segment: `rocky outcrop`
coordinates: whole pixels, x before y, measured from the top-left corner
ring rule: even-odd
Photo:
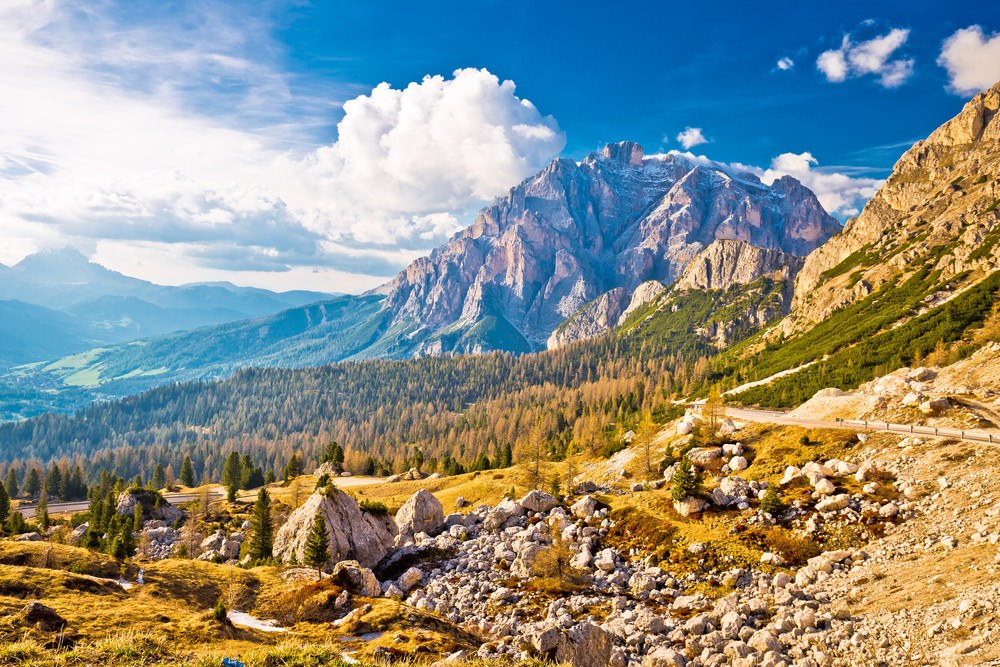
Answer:
[[[788,254],[776,249],[758,247],[745,242],[719,239],[713,242],[694,258],[676,284],[676,289],[726,289],[734,285],[743,285],[751,283],[760,278],[769,275],[781,279],[794,277],[803,264],[803,258]]]
[[[911,267],[929,264],[940,271],[943,285],[954,276],[970,270],[986,272],[1000,267],[1000,246],[996,227],[1000,219],[1000,129],[997,111],[1000,106],[1000,83],[969,101],[961,113],[907,151],[895,165],[891,175],[856,219],[849,220],[842,231],[808,256],[797,280],[792,314],[782,326],[786,334],[804,330],[833,312],[865,297],[880,286],[907,273]]]
[[[304,561],[305,546],[315,517],[320,512],[324,517],[329,537],[329,550],[332,563],[344,560],[355,560],[365,567],[374,567],[389,551],[399,531],[392,517],[363,512],[354,498],[336,488],[328,488],[314,493],[298,508],[291,515],[274,537],[274,556],[285,563],[294,555],[300,563]]]
[[[144,520],[159,520],[171,524],[184,517],[184,513],[164,499],[158,492],[142,488],[132,488],[125,491],[119,496],[116,511],[120,515],[133,516],[137,504],[142,504]]]
[[[766,186],[750,174],[732,175],[714,167],[697,164],[678,154],[646,156],[640,146],[625,141],[588,156],[580,163],[561,158],[511,190],[508,195],[480,212],[474,224],[425,258],[415,261],[382,289],[394,339],[380,344],[396,354],[503,349],[529,350],[543,347],[554,330],[588,303],[620,287],[625,292],[607,297],[608,307],[592,314],[589,319],[615,321],[638,286],[649,281],[674,282],[693,258],[715,239],[733,239],[795,255],[806,255],[841,228],[810,191],[788,176]]]
[[[411,537],[417,533],[422,532],[429,534],[435,534],[444,524],[443,506],[431,492],[422,489],[409,498],[397,512],[396,519],[400,536],[407,536]]]
[[[547,349],[556,349],[572,342],[592,338],[611,330],[617,323],[628,304],[631,297],[625,288],[619,287],[605,293],[582,308],[568,319],[551,334],[547,341]]]

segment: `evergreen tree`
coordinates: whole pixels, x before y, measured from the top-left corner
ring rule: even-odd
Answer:
[[[233,503],[236,501],[238,488],[237,487],[237,483],[232,482],[226,487],[227,493],[227,500],[229,503]]]
[[[343,448],[335,441],[333,441],[327,445],[321,458],[321,463],[332,463],[336,469],[342,468],[345,458],[345,454]]]
[[[37,498],[41,490],[41,478],[39,470],[34,467],[29,472],[25,484],[25,492],[30,499]]]
[[[4,525],[8,518],[10,507],[10,498],[4,484],[0,483],[0,526]]]
[[[302,474],[302,466],[297,454],[293,454],[286,464],[284,471],[284,479],[286,482]]]
[[[254,488],[252,483],[253,481],[254,466],[251,458],[249,454],[245,454],[241,457],[240,464],[240,470],[239,485],[241,489],[247,489]]]
[[[186,487],[190,487],[194,486],[194,474],[192,461],[188,455],[185,455],[181,468],[180,477],[180,483]]]
[[[141,531],[144,521],[144,511],[143,504],[137,501],[133,513],[131,529],[133,531]]]
[[[151,481],[152,488],[156,490],[163,489],[166,485],[166,473],[164,465],[161,463],[157,463]]]
[[[12,535],[19,535],[28,531],[28,525],[20,511],[15,511],[10,514],[7,523],[7,532]]]
[[[257,500],[254,505],[253,514],[251,521],[253,533],[251,540],[249,554],[252,562],[257,563],[265,561],[273,557],[273,527],[270,498],[266,488],[260,488]]]
[[[227,458],[225,462],[222,477],[222,485],[228,488],[234,485],[238,486],[242,477],[242,469],[240,455],[233,451]]]
[[[63,484],[63,477],[59,467],[53,464],[45,480],[45,492],[50,495],[56,496],[64,489]]]
[[[698,472],[690,461],[686,455],[678,464],[673,476],[673,484],[671,494],[674,500],[682,501],[689,496],[697,496],[701,489],[701,480]]]
[[[6,479],[6,489],[10,498],[17,498],[19,491],[17,479],[17,474],[15,469],[12,466],[8,471]]]
[[[319,510],[315,517],[305,546],[304,557],[304,565],[317,568],[318,578],[321,578],[322,569],[330,559],[329,548],[329,537],[323,512]]]
[[[42,531],[48,530],[50,524],[49,521],[48,510],[47,491],[44,487],[40,493],[38,504],[35,513],[36,522]]]

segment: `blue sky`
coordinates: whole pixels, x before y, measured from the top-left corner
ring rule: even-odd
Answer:
[[[766,179],[790,173],[815,190],[829,210],[842,219],[857,211],[906,148],[957,112],[970,96],[1000,79],[1000,8],[991,3],[887,2],[796,3],[528,2],[271,2],[10,0],[0,8],[3,119],[0,123],[0,262],[10,264],[40,248],[72,244],[107,266],[165,284],[219,279],[271,287],[355,291],[372,287],[473,220],[475,210],[558,155],[580,158],[610,141],[636,140],[650,152],[679,150],[752,167]]]

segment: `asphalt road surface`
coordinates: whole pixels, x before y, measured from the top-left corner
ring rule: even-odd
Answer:
[[[48,510],[50,515],[63,514],[69,514],[83,512],[89,508],[89,500],[54,503],[49,503]],[[185,493],[178,493],[174,494],[168,493],[163,495],[169,502],[175,505],[183,504],[192,500],[198,499],[201,494]],[[34,519],[37,503],[19,505],[18,509],[26,519]],[[216,499],[224,496],[224,494],[216,492],[209,492],[210,499]]]
[[[736,420],[803,426],[811,428],[842,429],[858,432],[888,432],[946,438],[981,443],[1000,443],[1000,432],[990,431],[948,429],[860,420],[845,420],[827,421],[793,418],[780,411],[759,410],[740,408],[726,408],[726,416]]]

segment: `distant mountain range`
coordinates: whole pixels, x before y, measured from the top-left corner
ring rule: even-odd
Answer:
[[[112,345],[171,332],[255,317],[330,298],[330,294],[306,291],[278,293],[260,289],[239,287],[227,283],[163,286],[123,275],[92,262],[72,247],[31,254],[13,267],[0,265],[0,368],[65,356],[99,346]]]
[[[119,396],[170,381],[223,376],[246,366],[299,367],[351,359],[392,358],[499,350],[525,354],[609,331],[627,315],[683,276],[689,265],[698,267],[700,281],[716,290],[747,283],[778,270],[789,285],[803,258],[842,228],[824,209],[813,193],[788,176],[766,185],[751,173],[734,173],[672,154],[646,156],[641,146],[624,141],[587,156],[581,163],[559,158],[479,213],[475,223],[429,255],[410,264],[393,281],[370,293],[281,310],[278,300],[316,301],[313,295],[236,292],[231,287],[198,285],[172,289],[142,284],[91,264],[79,256],[43,255],[29,258],[11,270],[12,276],[32,275],[36,299],[80,318],[86,312],[90,339],[104,344],[114,336],[144,339],[13,370],[3,380],[22,389],[79,387]],[[169,322],[178,330],[232,319],[237,309],[257,317],[156,337]],[[93,294],[95,286],[118,289],[116,299]],[[40,280],[50,274],[58,287]],[[42,267],[56,263],[63,271]]]

